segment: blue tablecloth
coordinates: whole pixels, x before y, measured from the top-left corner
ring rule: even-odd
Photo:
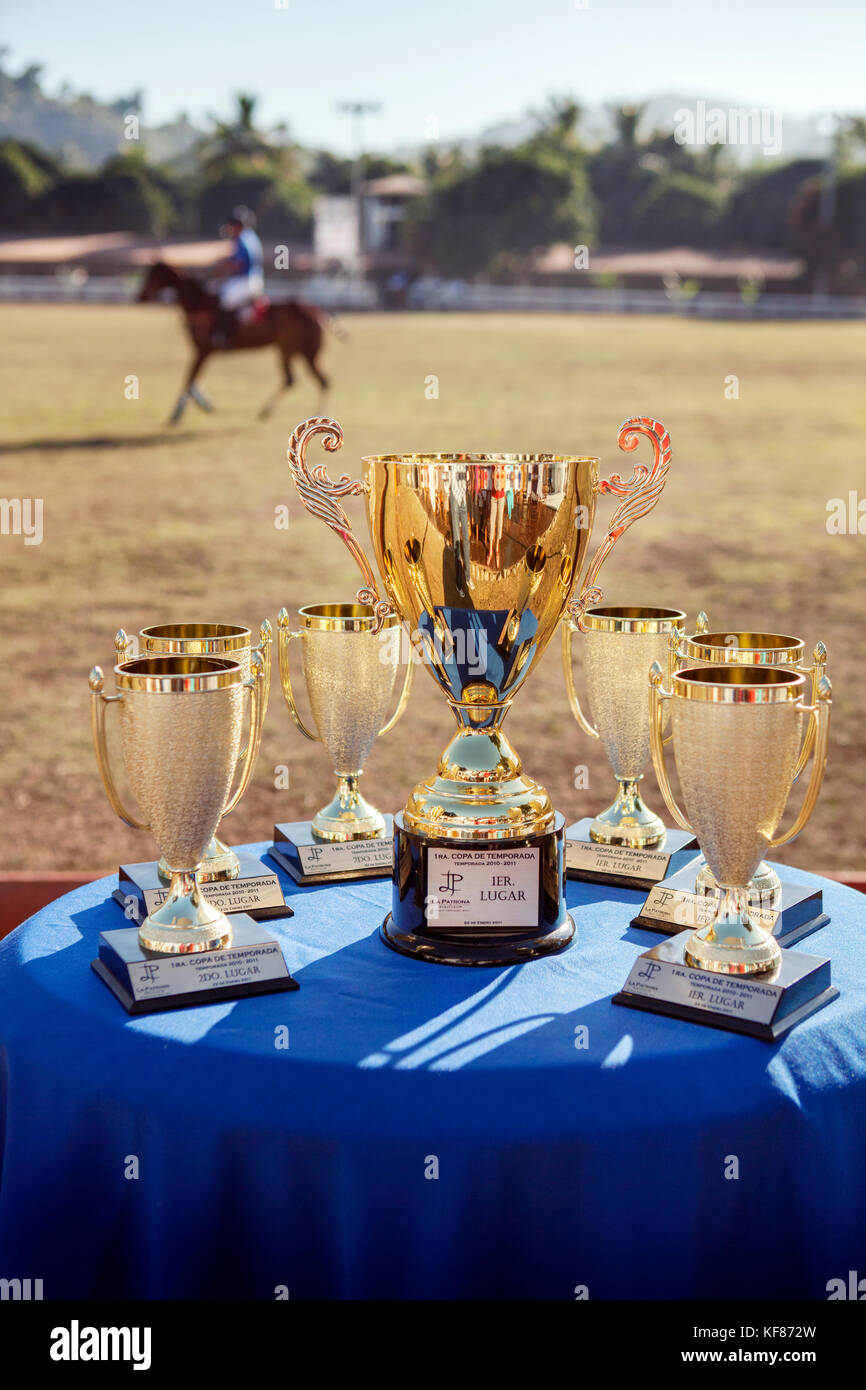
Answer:
[[[591,1298],[826,1297],[827,1281],[866,1267],[866,898],[826,881],[824,903],[833,921],[799,948],[831,956],[840,998],[776,1045],[611,1005],[637,952],[660,939],[629,927],[640,893],[569,883],[578,939],[564,955],[515,967],[478,970],[435,966],[394,955],[376,937],[391,894],[387,880],[301,890],[284,881],[297,915],[273,928],[301,987],[295,992],[130,1019],[90,968],[100,930],[123,924],[108,878],[58,899],[0,944],[0,990],[2,1178],[0,1182],[0,1277],[42,1278],[45,1297],[274,1298],[279,1289],[291,1297],[570,1298],[583,1285]],[[588,1028],[588,1048],[574,1046],[579,1027]]]

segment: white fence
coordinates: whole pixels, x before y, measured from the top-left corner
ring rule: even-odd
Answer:
[[[661,314],[714,319],[766,320],[824,319],[861,319],[866,317],[866,296],[809,295],[777,293],[761,295],[755,302],[747,302],[735,292],[700,291],[691,299],[660,289],[587,288],[499,285],[420,279],[409,288],[406,307],[414,310],[448,312],[548,312],[605,314]],[[119,276],[83,276],[73,273],[62,275],[0,275],[0,302],[30,302],[124,303],[134,300],[144,272]],[[317,275],[289,282],[272,278],[266,284],[267,293],[275,299],[293,296],[332,311],[371,311],[383,306],[376,284],[358,278]]]
[[[533,311],[617,314],[667,314],[711,318],[759,319],[794,319],[811,318],[854,319],[866,317],[866,297],[772,293],[749,303],[735,292],[700,291],[691,299],[662,289],[582,288],[498,285],[420,279],[411,287],[408,298],[409,308],[445,311]]]

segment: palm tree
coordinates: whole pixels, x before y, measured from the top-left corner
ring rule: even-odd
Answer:
[[[279,148],[272,145],[266,136],[255,127],[254,115],[258,98],[248,93],[239,93],[236,98],[236,110],[232,119],[224,120],[210,116],[215,128],[201,143],[201,161],[203,169],[209,172],[216,172],[240,157],[254,164],[272,164],[279,155]]]
[[[645,103],[614,106],[609,108],[614,124],[617,144],[634,149],[638,146],[637,128],[645,110]]]

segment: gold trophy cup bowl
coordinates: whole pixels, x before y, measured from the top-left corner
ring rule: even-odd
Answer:
[[[826,761],[831,687],[822,676],[814,703],[805,702],[806,678],[796,671],[751,665],[687,668],[675,674],[667,691],[662,666],[657,662],[650,671],[650,722],[653,763],[664,800],[676,823],[696,836],[716,881],[718,905],[714,921],[694,931],[686,946],[685,962],[702,970],[735,974],[759,974],[775,968],[782,956],[777,941],[751,918],[749,884],[764,853],[792,840],[809,821],[821,789]],[[806,722],[811,724],[812,771],[802,806],[789,831],[775,834],[786,806],[800,757]],[[683,810],[674,798],[665,761],[664,720],[666,705],[670,712],[671,743],[682,792]]]
[[[298,426],[290,441],[287,459],[304,507],[335,530],[354,556],[364,580],[356,599],[372,608],[379,625],[393,614],[406,625],[453,714],[458,728],[432,775],[415,786],[397,818],[392,911],[382,929],[389,946],[408,954],[449,963],[499,963],[563,949],[573,932],[563,892],[563,817],[555,813],[546,789],[524,772],[521,760],[502,729],[504,717],[568,608],[579,625],[586,606],[602,601],[596,579],[604,558],[629,525],[656,505],[670,464],[670,439],[660,422],[637,416],[621,425],[617,442],[628,453],[648,438],[653,448],[652,464],[636,466],[631,478],[600,481],[596,457],[547,454],[436,453],[375,455],[363,458],[363,479],[329,478],[324,462],[310,466],[306,453],[314,438],[331,454],[341,447],[344,434],[335,420],[314,417]],[[474,847],[486,854],[496,845],[528,848],[540,856],[537,921],[498,935],[496,921],[457,943],[428,917],[427,859],[432,846]],[[375,562],[371,565],[339,500],[352,495],[364,497]],[[599,546],[585,568],[598,495],[608,493],[622,499]]]
[[[310,824],[314,838],[330,843],[383,837],[386,827],[383,815],[360,794],[359,779],[376,737],[389,732],[405,711],[411,685],[413,665],[409,660],[398,705],[391,718],[386,718],[401,654],[401,628],[398,617],[390,615],[381,623],[371,606],[358,603],[309,605],[299,610],[300,629],[292,632],[288,612],[282,608],[278,620],[280,674],[285,699],[292,718],[304,737],[324,744],[339,782],[333,801],[318,811]],[[300,643],[303,676],[312,710],[315,730],[311,730],[303,720],[293,692],[289,662],[291,642]]]
[[[232,939],[229,919],[201,895],[198,878],[205,851],[223,814],[233,809],[246,789],[258,754],[260,731],[259,705],[263,697],[264,667],[260,654],[253,654],[251,676],[246,679],[239,663],[223,659],[186,656],[139,658],[115,666],[116,693],[105,694],[102,669],[94,667],[90,675],[92,732],[98,765],[109,801],[116,814],[133,829],[150,830],[172,874],[166,902],[146,917],[139,930],[139,943],[147,950],[166,954],[206,951],[226,945]],[[105,721],[107,708],[117,706],[123,767],[145,820],[127,811],[118,793],[109,758]],[[250,696],[250,730],[236,792],[230,795],[240,755],[246,693]]]
[[[671,665],[671,637],[682,632],[685,612],[671,608],[648,607],[595,606],[584,610],[581,650],[590,717],[585,716],[575,686],[572,663],[572,647],[576,624],[568,617],[562,622],[562,652],[567,694],[574,717],[585,733],[602,743],[619,787],[613,804],[594,818],[588,832],[595,843],[625,846],[634,849],[651,849],[663,844],[666,828],[660,817],[643,803],[639,785],[650,756],[650,732],[646,690],[647,673],[653,662]]]
[[[261,698],[258,703],[259,737],[267,712],[270,691],[272,630],[270,622],[266,619],[261,624],[258,645],[254,645],[251,631],[244,626],[224,623],[165,623],[142,628],[139,633],[139,656],[144,657],[167,656],[200,656],[221,658],[237,662],[241,667],[245,680],[250,678],[253,653],[260,652],[264,663],[264,676]],[[236,853],[214,834],[207,847],[198,876],[200,882],[234,880],[239,876],[240,866]],[[121,664],[132,655],[132,644],[125,631],[120,628],[115,637],[116,660]],[[161,858],[158,865],[159,876],[167,883],[171,877],[171,871],[165,859]]]
[[[818,642],[813,649],[811,664],[806,661],[806,644],[802,639],[785,634],[741,631],[710,632],[708,616],[703,611],[698,614],[695,634],[676,634],[671,638],[675,668],[715,666],[732,664],[793,670],[810,678],[812,702],[816,700],[821,679],[826,673],[827,651],[823,642]],[[761,860],[748,887],[751,906],[772,909],[780,906],[782,898],[781,881],[775,868]],[[695,891],[702,896],[716,896],[718,886],[708,865],[704,862],[698,869]],[[814,724],[809,720],[795,774],[796,781],[809,759]]]

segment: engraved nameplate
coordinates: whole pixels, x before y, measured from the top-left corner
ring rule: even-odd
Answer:
[[[275,940],[216,951],[170,956],[160,959],[129,963],[128,970],[130,990],[137,1002],[163,997],[171,997],[242,984],[259,984],[269,980],[286,979],[288,971],[279,945]]]
[[[295,847],[303,874],[314,874],[337,873],[362,869],[380,868],[389,873],[393,866],[393,839],[370,839],[364,840],[314,844],[310,845],[299,844]]]
[[[289,974],[279,942],[256,921],[244,913],[231,918],[232,936],[227,946],[212,951],[169,954],[152,953],[142,948],[136,927],[111,930],[100,933],[98,958],[90,963],[93,969],[129,1013],[137,1014],[297,989],[297,983]]]
[[[688,928],[640,955],[633,963],[623,989],[612,998],[613,1003],[746,1034],[771,1042],[777,1040],[796,1024],[838,997],[838,990],[831,984],[830,959],[785,949],[778,963],[767,973],[748,975],[703,970],[685,963],[685,952],[693,933]]]
[[[450,849],[430,847],[427,852],[426,924],[428,929],[445,931],[457,928],[533,928],[538,926],[541,852],[538,847],[495,850]]]
[[[601,874],[645,880],[660,881],[666,877],[671,857],[670,852],[654,850],[639,850],[621,846],[597,844],[589,841],[566,839],[566,868],[590,874]]]
[[[762,982],[759,977],[720,974],[698,970],[681,962],[658,959],[657,947],[652,959],[642,956],[634,963],[624,987],[626,993],[641,995],[699,1010],[721,1014],[756,1023],[769,1024],[773,1017],[782,991],[782,986]]]
[[[240,873],[237,878],[199,883],[202,895],[226,914],[248,913],[265,917],[292,916],[291,910],[286,904],[282,888],[276,874],[253,855],[242,852],[239,856]],[[118,885],[112,895],[122,908],[127,919],[140,924],[145,916],[161,906],[169,895],[170,887],[161,879],[155,861],[120,866]]]
[[[718,904],[716,895],[706,896],[672,888],[663,883],[652,888],[641,911],[641,916],[650,918],[660,923],[667,923],[680,928],[705,926],[715,918]],[[750,920],[772,933],[780,913],[771,909],[749,908]]]

